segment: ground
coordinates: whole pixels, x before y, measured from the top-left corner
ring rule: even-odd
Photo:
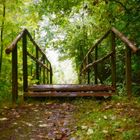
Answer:
[[[114,97],[110,100],[98,100],[94,98],[87,98],[65,99],[61,100],[55,99],[41,101],[37,101],[31,100],[15,106],[5,106],[0,109],[0,140],[139,140],[140,138],[140,100],[136,98],[127,99],[127,98]]]

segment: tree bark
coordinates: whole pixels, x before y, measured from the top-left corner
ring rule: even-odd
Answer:
[[[4,28],[5,16],[5,12],[6,6],[5,8],[5,3],[3,3],[3,14],[1,26],[1,30],[0,33],[1,31],[0,42],[1,42],[0,49],[0,73],[1,75],[2,68],[3,54],[3,38]]]

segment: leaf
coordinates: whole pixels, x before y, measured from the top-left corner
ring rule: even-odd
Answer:
[[[106,134],[109,132],[107,130],[103,130],[103,133]]]
[[[87,135],[89,135],[93,134],[93,129],[89,128],[87,132]]]
[[[28,122],[22,121],[24,124],[30,127],[33,126],[32,124]]]
[[[107,116],[104,115],[103,117],[106,121],[108,119]]]
[[[81,129],[86,130],[88,129],[88,126],[81,126]]]
[[[8,120],[8,118],[0,118],[0,121],[4,121]]]
[[[47,127],[49,125],[45,124],[40,124],[39,127],[44,128],[42,127]]]

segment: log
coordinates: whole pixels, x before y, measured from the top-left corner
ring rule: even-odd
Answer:
[[[98,64],[99,63],[100,63],[111,56],[112,56],[113,52],[112,52],[108,54],[104,57],[93,62],[87,65],[81,72],[82,73],[91,67],[93,67],[93,66]]]
[[[82,92],[58,92],[54,91],[52,92],[30,92],[24,93],[24,97],[82,97],[97,96],[97,97],[100,96],[98,97],[105,96],[112,96],[113,94],[114,93],[104,92],[95,92],[89,93],[91,92],[84,92],[86,93]]]
[[[123,33],[119,32],[116,28],[112,27],[112,29],[111,29],[117,36],[118,37],[131,49],[134,53],[138,51],[138,49],[135,45],[135,44],[130,41]]]
[[[23,36],[25,33],[26,29],[23,29],[21,32],[10,45],[10,46],[7,47],[5,51],[7,54],[10,54],[15,48],[18,42]]]
[[[94,46],[89,49],[91,50],[89,50],[84,58],[83,62],[83,64],[86,59],[87,56],[88,58],[88,56],[94,49],[95,48],[109,35],[110,31],[110,30],[106,32],[102,37],[103,38],[101,38],[93,45]]]
[[[50,65],[50,63],[44,52],[42,50],[37,44],[34,40],[31,35],[28,31],[27,29],[26,32],[30,40],[33,44],[35,46],[36,46],[41,53],[46,59],[49,63]]]
[[[27,51],[27,55],[36,62],[43,67],[49,71],[51,70],[47,67],[48,66],[42,63],[42,62],[37,59],[32,55],[28,52]]]
[[[60,92],[64,91],[62,92],[67,91],[71,92],[74,91],[114,91],[114,88],[112,86],[102,85],[78,85],[70,84],[68,85],[37,85],[31,86],[27,89],[30,91],[40,92],[51,91],[62,91]]]

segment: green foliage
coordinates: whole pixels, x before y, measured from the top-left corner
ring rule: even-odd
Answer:
[[[139,127],[136,127],[137,121],[140,119],[136,116],[137,112],[134,108],[140,107],[139,106],[139,101],[136,99],[132,99],[131,101],[123,97],[124,98],[117,96],[110,101],[99,101],[92,99],[90,99],[76,100],[75,103],[78,107],[77,111],[74,113],[77,121],[76,124],[78,127],[77,131],[73,134],[75,136],[74,137],[87,140],[93,139],[94,140],[99,140],[112,139],[116,140],[117,139],[122,140],[126,140],[135,139],[139,138]],[[130,108],[132,109],[133,108],[134,109],[131,113]],[[130,110],[128,112],[127,108],[128,109]]]

